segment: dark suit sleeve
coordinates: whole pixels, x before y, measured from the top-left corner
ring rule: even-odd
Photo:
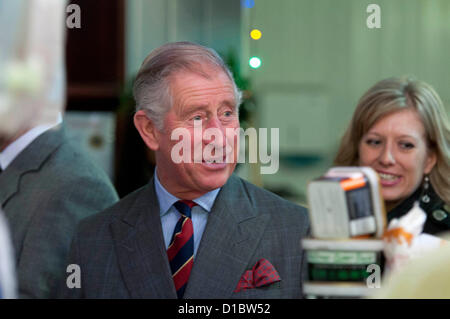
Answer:
[[[61,281],[65,281],[63,275],[67,267],[66,260],[72,238],[78,223],[81,219],[104,209],[112,204],[117,200],[117,196],[110,184],[95,178],[84,177],[71,179],[63,186],[53,185],[51,192],[43,192],[45,196],[38,198],[41,202],[30,222],[23,244],[18,266],[18,275],[20,279],[19,294],[20,298],[55,298],[57,287]]]

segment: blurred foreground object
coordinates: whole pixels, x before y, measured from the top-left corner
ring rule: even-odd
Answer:
[[[303,283],[303,289],[305,297],[309,299],[350,298],[359,298],[372,295],[380,285],[381,281],[381,273],[383,261],[383,241],[379,239],[366,239],[358,240],[354,239],[344,240],[325,240],[312,238],[302,240],[302,248],[306,251],[308,270],[307,281]]]
[[[450,276],[448,269],[450,262],[450,245],[446,244],[422,256],[407,264],[394,274],[385,278],[381,290],[372,297],[386,299],[419,299],[428,298],[439,299],[443,298],[447,299],[450,298]],[[446,240],[450,239],[446,235]]]
[[[32,127],[38,124],[56,122],[59,114],[63,108],[65,97],[64,53],[65,13],[66,1],[56,0],[1,0],[0,5],[0,65],[1,72],[0,77],[0,137],[7,138],[12,136],[25,127]]]
[[[329,169],[325,175],[310,182],[308,188],[309,211],[313,238],[302,239],[302,245],[306,253],[308,265],[308,274],[307,279],[303,284],[304,295],[308,298],[361,298],[375,293],[374,289],[380,286],[382,272],[384,264],[383,255],[383,248],[384,244],[382,238],[386,225],[386,215],[380,189],[379,179],[375,171],[368,167],[334,167]]]
[[[422,233],[427,216],[425,212],[420,207],[417,201],[411,210],[405,215],[398,219],[396,218],[391,221],[384,235],[384,254],[386,258],[386,269],[388,273],[392,275],[400,271],[412,260],[418,258],[443,245],[445,245],[446,241],[438,237]]]
[[[310,205],[310,217],[313,237],[323,239],[341,239],[364,235],[372,235],[380,239],[384,232],[386,221],[386,215],[380,191],[379,180],[375,171],[368,167],[333,167],[323,176],[309,183],[308,188],[308,198]]]
[[[0,211],[0,299],[12,299],[17,297],[17,286],[13,258],[13,252],[12,245],[10,240],[10,236],[6,221],[1,210]]]
[[[393,218],[386,230],[386,216],[379,183],[379,178],[373,169],[364,167],[333,167],[323,176],[311,182],[308,187],[313,238],[304,239],[301,244],[306,252],[308,263],[308,274],[307,281],[303,283],[304,293],[309,298],[358,298],[376,295],[380,293],[379,289],[387,282],[395,281],[397,276],[403,277],[403,272],[425,256],[429,256],[430,252],[448,245],[446,241],[438,237],[422,233],[427,216],[417,201],[412,209],[400,218]],[[412,283],[415,277],[410,275],[400,286]],[[440,275],[445,276],[446,271],[442,271]]]

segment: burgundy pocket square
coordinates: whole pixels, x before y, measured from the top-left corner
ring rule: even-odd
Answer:
[[[268,260],[264,259],[260,259],[251,270],[247,270],[241,277],[235,290],[233,291],[236,293],[246,289],[250,289],[265,286],[276,282],[281,281],[281,279],[278,273],[272,264]]]

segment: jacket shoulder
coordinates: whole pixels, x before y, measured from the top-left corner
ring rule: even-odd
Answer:
[[[146,192],[147,185],[142,187],[127,195],[123,198],[111,206],[100,212],[86,218],[81,221],[79,227],[79,232],[88,232],[92,231],[97,232],[97,230],[107,228],[113,220],[121,219],[129,210],[136,202],[139,196]]]
[[[66,178],[84,176],[102,180],[110,184],[109,178],[103,168],[102,168],[84,151],[68,140],[64,139],[60,146],[49,156],[44,166],[46,165],[51,168],[52,171],[61,175]]]
[[[246,194],[252,205],[258,211],[262,213],[266,213],[275,215],[280,218],[286,217],[287,218],[297,218],[307,223],[308,217],[308,212],[306,208],[300,205],[287,200],[269,191],[255,185],[245,180],[238,177],[234,177],[237,183],[239,183]]]

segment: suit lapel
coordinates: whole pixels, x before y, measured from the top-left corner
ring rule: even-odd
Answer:
[[[19,182],[21,175],[25,172],[20,172],[16,170],[12,169],[12,167],[8,167],[8,169],[4,171],[0,177],[0,206],[4,207],[9,199],[18,192],[19,188]]]
[[[116,248],[116,251],[120,269],[126,285],[130,292],[132,298],[177,298],[164,245],[161,222],[159,214],[159,206],[154,187],[153,178],[148,185],[141,190],[134,203],[123,218],[115,220],[111,226]]]
[[[28,172],[37,171],[42,167],[42,165],[49,157],[64,141],[64,129],[59,126],[57,128],[48,130],[39,136],[16,157],[2,174],[0,177],[0,203],[4,208],[9,199],[15,195],[19,190],[19,185],[21,177]]]
[[[232,176],[222,188],[210,213],[205,231],[203,235],[185,293],[185,298],[230,298],[256,249],[269,219],[269,215],[257,215],[249,197],[238,178]]]

